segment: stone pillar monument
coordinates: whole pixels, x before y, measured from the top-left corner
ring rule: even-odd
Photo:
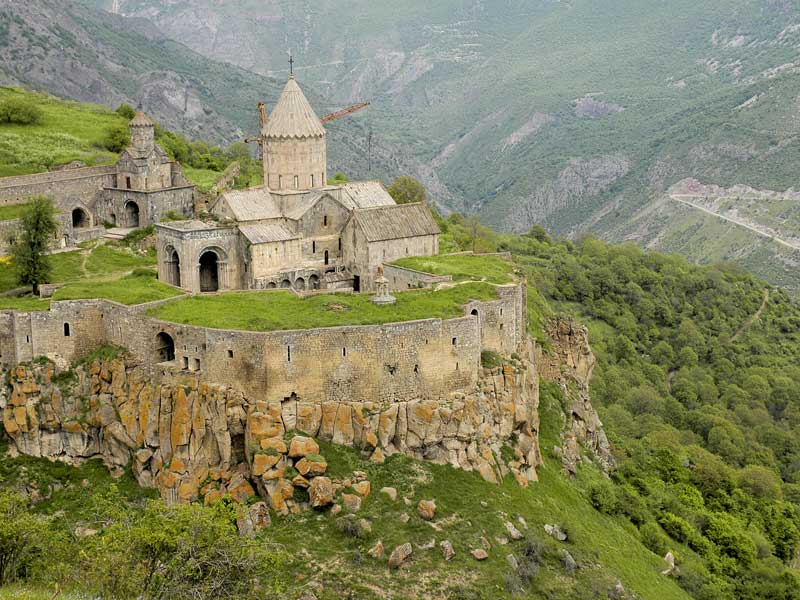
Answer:
[[[376,270],[376,276],[375,280],[376,290],[376,294],[370,299],[373,303],[381,305],[388,305],[396,303],[396,298],[389,293],[389,281],[385,278],[382,265],[379,265]]]

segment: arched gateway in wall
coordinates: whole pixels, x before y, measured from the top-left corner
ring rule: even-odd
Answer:
[[[217,249],[207,249],[200,253],[199,262],[199,280],[201,292],[216,292],[222,288],[225,263],[225,257],[221,250]]]
[[[138,228],[140,225],[140,212],[139,207],[137,203],[133,201],[128,201],[125,205],[126,223],[126,227],[133,228]]]
[[[175,346],[173,338],[168,334],[164,332],[160,332],[156,337],[156,346],[159,362],[172,362],[175,358]]]

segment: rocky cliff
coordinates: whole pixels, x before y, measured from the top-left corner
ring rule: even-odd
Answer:
[[[501,367],[483,370],[478,385],[467,393],[454,393],[443,401],[419,400],[390,404],[347,402],[316,402],[298,397],[274,404],[248,398],[231,386],[204,384],[191,377],[154,385],[142,369],[124,357],[93,362],[70,371],[58,372],[50,362],[20,365],[9,372],[0,399],[5,430],[12,440],[14,452],[73,463],[99,457],[116,473],[131,464],[140,485],[157,488],[167,501],[213,500],[227,493],[241,502],[258,492],[280,513],[293,509],[292,486],[308,488],[310,478],[325,473],[325,460],[314,451],[300,454],[291,450],[296,434],[358,448],[378,463],[395,452],[479,472],[487,480],[495,482],[510,471],[522,486],[536,479],[536,468],[541,462],[538,441],[538,379],[531,346],[526,359],[507,359]],[[514,456],[504,461],[503,446],[512,446]]]
[[[552,345],[548,351],[537,350],[536,361],[542,378],[556,383],[561,389],[567,404],[564,413],[565,419],[561,437],[561,446],[555,449],[555,454],[559,456],[567,473],[574,475],[582,460],[582,449],[586,450],[606,473],[615,467],[615,462],[599,417],[591,402],[589,385],[596,360],[592,352],[586,327],[571,320],[558,318],[546,322],[546,333]]]

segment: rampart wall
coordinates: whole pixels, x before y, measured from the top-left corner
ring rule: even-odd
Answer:
[[[92,203],[96,194],[104,188],[114,186],[116,177],[116,166],[110,166],[90,167],[20,176],[7,177],[0,179],[0,205],[10,205],[24,202],[32,196],[57,194],[57,200],[75,199],[88,204]]]
[[[65,367],[102,344],[124,347],[158,380],[170,380],[184,373],[198,376],[201,380],[233,386],[255,401],[279,402],[294,396],[315,401],[367,401],[400,402],[418,398],[441,398],[454,391],[474,387],[479,373],[481,350],[488,349],[511,354],[525,344],[525,290],[523,285],[498,286],[498,300],[469,303],[462,318],[433,319],[378,325],[336,327],[291,331],[259,332],[221,330],[164,322],[144,315],[144,307],[130,307],[103,300],[80,300],[52,302],[50,311],[25,313],[10,311],[0,312],[0,363],[10,366],[44,355]],[[164,333],[174,342],[174,360],[163,363],[159,351]]]

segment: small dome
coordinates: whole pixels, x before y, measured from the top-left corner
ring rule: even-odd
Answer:
[[[154,121],[143,112],[139,110],[129,124],[132,127],[152,127],[155,125]]]

